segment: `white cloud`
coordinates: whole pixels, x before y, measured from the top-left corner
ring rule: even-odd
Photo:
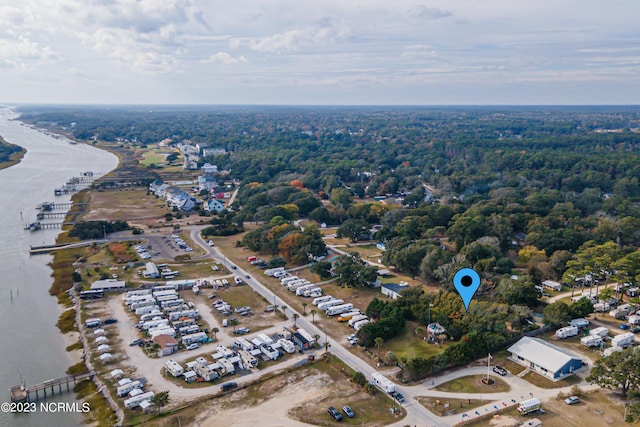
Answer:
[[[314,45],[319,46],[331,45],[345,41],[351,36],[351,30],[343,21],[333,23],[329,23],[323,26],[315,28],[309,28],[295,29],[265,37],[250,39],[247,43],[252,50],[256,51],[276,54],[294,52]],[[242,43],[234,40],[232,46],[237,47]]]
[[[419,18],[423,18],[427,20],[436,20],[453,16],[453,13],[447,10],[437,8],[433,7],[429,7],[422,5],[417,5],[409,8],[408,15],[411,17]]]
[[[246,58],[244,56],[234,57],[229,54],[225,52],[217,52],[209,57],[208,59],[202,62],[213,63],[221,63],[225,65],[231,65],[236,64],[242,62],[246,62]]]
[[[4,64],[4,67],[15,68],[25,70],[35,65],[47,63],[58,59],[59,55],[47,46],[43,46],[27,37],[20,36],[16,39],[0,39],[0,63]]]
[[[638,80],[640,34],[636,28],[640,5],[637,0],[619,0],[614,8],[599,0],[408,0],[323,0],[315,3],[296,0],[237,0],[231,3],[197,0],[0,0],[0,66],[3,70],[0,94],[21,101],[30,81],[51,82],[51,88],[33,89],[33,98],[46,93],[78,96],[91,98],[122,96],[121,103],[168,96],[161,102],[173,102],[173,96],[193,87],[191,102],[206,102],[214,97],[221,102],[291,102],[301,95],[305,104],[331,97],[336,104],[362,100],[416,99],[428,87],[430,93],[458,93],[458,102],[466,95],[470,102],[482,104],[485,94],[526,103],[533,92],[536,99],[551,90],[581,100],[592,94],[613,94],[605,102],[616,103],[616,99],[633,100],[631,88]],[[56,83],[62,74],[84,86],[82,90],[72,90]],[[601,88],[570,88],[572,81],[595,85]],[[211,64],[228,65],[216,67],[216,79],[210,79]],[[168,88],[162,94],[148,88]],[[240,66],[250,58],[251,67]]]

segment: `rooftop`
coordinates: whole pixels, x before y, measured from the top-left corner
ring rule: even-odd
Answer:
[[[537,338],[528,337],[524,337],[507,349],[508,351],[544,368],[551,372],[556,372],[561,369],[564,365],[573,359],[582,360],[579,356],[567,350]]]

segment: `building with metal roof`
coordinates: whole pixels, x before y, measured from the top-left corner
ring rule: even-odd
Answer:
[[[511,359],[516,362],[543,376],[555,381],[570,375],[575,371],[581,368],[583,364],[583,359],[579,356],[563,348],[557,346],[538,338],[524,337],[507,349],[511,354]]]

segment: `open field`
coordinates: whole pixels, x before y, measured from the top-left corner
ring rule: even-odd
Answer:
[[[164,215],[169,212],[164,202],[152,195],[147,195],[147,188],[133,188],[127,189],[101,191],[91,191],[90,194],[91,211],[83,216],[83,220],[87,221],[92,220],[107,220],[111,221],[120,220],[138,224],[145,224],[156,223],[160,221],[164,221]]]

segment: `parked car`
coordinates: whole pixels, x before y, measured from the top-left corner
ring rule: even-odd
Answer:
[[[110,319],[106,319],[104,322],[105,325],[109,324],[113,324],[118,322],[118,320],[114,318],[108,318]]]
[[[343,411],[349,418],[353,418],[355,415],[354,413],[349,406],[345,405],[342,409],[343,409]]]
[[[395,399],[399,402],[401,403],[405,401],[405,399],[403,395],[400,393],[398,391],[395,395]]]
[[[577,396],[571,396],[564,400],[565,404],[569,405],[573,405],[578,403],[580,402],[580,398]]]
[[[506,376],[508,372],[507,371],[507,370],[497,365],[493,367],[493,371],[501,376]]]
[[[144,342],[144,340],[142,339],[135,339],[129,343],[129,346],[134,346],[138,345],[139,346],[143,344]]]
[[[332,406],[328,408],[328,413],[337,421],[342,421],[343,418],[342,415]]]
[[[196,343],[192,343],[186,347],[186,350],[194,350],[199,348],[200,346],[200,344]]]

